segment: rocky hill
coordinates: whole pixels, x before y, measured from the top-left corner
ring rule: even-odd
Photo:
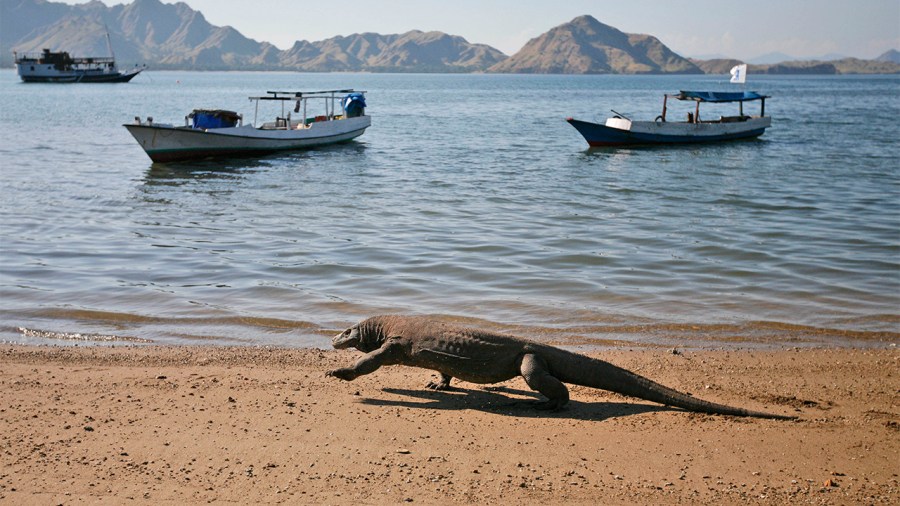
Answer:
[[[879,57],[875,58],[875,61],[890,62],[900,64],[900,51],[895,49],[891,49],[880,55]]]
[[[736,65],[744,63],[740,60],[734,59],[720,58],[704,60],[691,58],[690,61],[703,71],[704,74],[724,74],[728,75],[730,73],[730,69]]]
[[[70,5],[40,0],[3,0],[0,4],[0,44],[5,49],[0,56],[4,64],[11,57],[10,50],[25,52],[39,51],[43,48],[68,51],[71,55],[86,56],[104,56],[108,54],[105,35],[107,26],[117,59],[122,66],[138,63],[148,63],[158,68],[172,65],[193,68],[223,68],[233,65],[250,65],[268,45],[245,37],[231,27],[217,27],[207,22],[203,15],[183,3],[165,4],[157,0],[136,0],[130,4],[108,7],[97,0],[84,4]]]
[[[804,74],[825,75],[848,74],[895,74],[900,73],[900,64],[889,61],[869,60],[864,60],[853,58],[844,58],[839,60],[827,61],[810,60],[806,61],[790,61],[774,64],[766,64],[748,65],[748,74],[797,75]],[[735,59],[720,59],[702,60],[690,59],[696,65],[706,74],[723,74],[727,75],[732,67],[743,62]]]
[[[869,60],[864,60],[856,58],[843,58],[843,59],[827,62],[835,67],[839,74],[896,74],[900,73],[900,63],[891,61]]]
[[[698,74],[702,72],[697,66],[672,51],[652,35],[626,34],[589,16],[585,15],[558,26],[538,37],[531,40],[516,54],[488,69],[488,72],[522,73],[597,74],[649,74],[672,73]]]
[[[481,71],[507,57],[503,53],[487,45],[470,43],[461,37],[439,32],[423,32],[414,30],[403,34],[387,35],[368,33],[340,36],[316,42],[299,41],[281,55],[281,62],[285,67],[305,71],[346,71],[361,70],[365,71],[470,72]]]

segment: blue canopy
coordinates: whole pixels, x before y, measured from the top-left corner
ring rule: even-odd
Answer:
[[[769,97],[761,95],[756,92],[721,92],[699,91],[686,91],[682,90],[678,95],[670,95],[674,98],[681,100],[693,100],[703,102],[739,102],[757,100],[761,100]]]

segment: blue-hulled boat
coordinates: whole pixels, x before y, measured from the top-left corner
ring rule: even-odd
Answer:
[[[605,124],[601,124],[579,120],[570,117],[566,120],[581,133],[591,147],[693,143],[714,142],[759,137],[771,124],[771,117],[765,115],[765,99],[770,97],[753,92],[681,91],[677,94],[665,94],[662,112],[654,121],[634,121],[614,111],[615,116],[607,119]],[[738,116],[721,116],[717,119],[707,120],[700,119],[700,103],[739,103]],[[667,121],[667,105],[670,98],[682,101],[694,101],[696,105],[693,112],[688,112],[686,121]],[[750,101],[760,101],[760,114],[756,116],[744,115],[743,104]]]

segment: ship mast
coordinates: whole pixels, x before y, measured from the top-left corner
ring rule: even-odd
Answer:
[[[105,22],[104,25],[106,32],[106,38],[108,50],[111,57],[115,60],[115,56],[112,47],[108,27]]]

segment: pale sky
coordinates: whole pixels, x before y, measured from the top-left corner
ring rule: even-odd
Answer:
[[[317,41],[340,35],[367,32],[386,34],[401,33],[414,29],[426,31],[436,30],[464,37],[470,42],[488,44],[511,56],[529,40],[580,15],[589,14],[606,24],[626,32],[652,34],[682,56],[707,56],[716,54],[747,60],[769,53],[780,52],[796,57],[816,57],[835,53],[862,58],[874,58],[889,49],[900,49],[900,0],[634,0],[343,0],[339,2],[300,0],[182,0],[196,10],[201,11],[210,23],[221,26],[230,25],[248,37],[287,49],[297,40]],[[130,3],[130,0],[101,0],[108,5]],[[84,3],[88,0],[65,0],[66,3]]]

